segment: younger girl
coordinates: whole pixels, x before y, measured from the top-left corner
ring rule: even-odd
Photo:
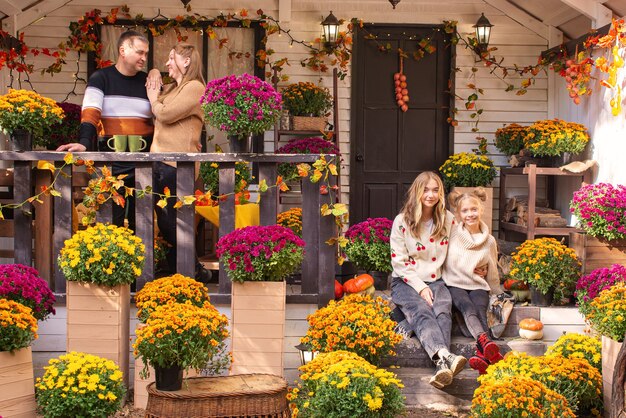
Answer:
[[[459,223],[452,226],[448,254],[443,267],[443,278],[450,292],[453,304],[461,313],[470,332],[477,341],[476,355],[469,359],[470,366],[482,375],[488,366],[502,359],[498,346],[488,338],[487,312],[489,301],[489,293],[496,294],[502,293],[497,272],[497,247],[495,238],[491,235],[487,226],[481,219],[483,209],[482,202],[486,197],[484,190],[480,188],[470,193],[450,192],[449,200]],[[486,271],[486,276],[477,274],[481,269]]]

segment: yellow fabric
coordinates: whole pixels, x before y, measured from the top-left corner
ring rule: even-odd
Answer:
[[[235,205],[235,228],[239,229],[247,226],[260,225],[260,218],[259,205],[254,203],[250,203],[242,205]],[[195,206],[196,212],[216,226],[219,227],[219,206]]]

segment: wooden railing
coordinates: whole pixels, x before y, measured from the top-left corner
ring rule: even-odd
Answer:
[[[130,153],[110,153],[86,152],[73,154],[78,158],[94,161],[96,167],[111,166],[113,162],[135,162],[135,188],[144,190],[148,187],[153,187],[153,162],[177,162],[177,196],[194,195],[194,170],[196,162],[219,162],[219,184],[221,194],[233,193],[235,178],[235,162],[245,161],[257,164],[259,169],[259,180],[265,180],[269,186],[276,183],[277,163],[314,163],[318,155],[239,154]],[[336,233],[333,217],[320,215],[320,207],[326,197],[319,194],[319,185],[304,179],[302,183],[303,236],[306,245],[302,271],[301,290],[299,294],[290,294],[286,300],[290,303],[317,303],[320,307],[333,298],[334,286],[335,247],[325,242]],[[72,178],[84,174],[72,166],[65,166],[55,185],[61,196],[52,199],[53,221],[51,226],[52,244],[48,254],[36,254],[37,258],[52,260],[51,286],[56,294],[65,294],[65,278],[57,264],[57,257],[65,242],[72,235]],[[65,153],[53,152],[18,152],[6,151],[0,153],[0,160],[13,162],[14,167],[13,198],[14,202],[22,202],[34,194],[36,179],[33,173],[33,164],[40,160],[53,161],[57,167],[62,166]],[[136,234],[146,245],[145,266],[141,276],[137,280],[137,290],[141,289],[146,282],[154,278],[153,248],[154,232],[154,212],[155,196],[149,194],[135,200]],[[193,206],[184,206],[177,210],[177,272],[193,278],[195,270],[195,234],[194,221],[195,211]],[[26,203],[23,208],[14,210],[13,218],[14,240],[14,258],[16,263],[33,265],[33,220],[31,212],[43,217],[45,213],[38,203]],[[278,206],[277,188],[269,188],[260,198],[260,225],[275,225]],[[220,214],[219,237],[234,230],[235,213],[233,197],[220,202]],[[220,263],[218,292],[211,295],[213,303],[229,303],[231,283],[225,273],[224,266]],[[109,201],[100,207],[96,215],[97,222],[111,222],[113,204]],[[37,231],[37,236],[44,236],[46,231]],[[41,180],[37,179],[37,187],[41,186]]]

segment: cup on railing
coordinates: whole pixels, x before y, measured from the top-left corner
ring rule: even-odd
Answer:
[[[117,152],[124,152],[126,151],[127,143],[127,135],[113,135],[107,142],[108,147],[113,150]],[[113,145],[110,144],[113,139]]]
[[[137,152],[141,151],[145,149],[147,145],[146,141],[139,135],[128,135],[128,147],[130,152]]]

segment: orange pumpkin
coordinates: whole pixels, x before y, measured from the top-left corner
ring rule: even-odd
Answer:
[[[529,288],[527,284],[520,280],[514,279],[508,279],[504,282],[503,286],[505,290],[528,290]]]
[[[366,289],[374,285],[374,280],[372,276],[368,274],[362,274],[358,276],[345,282],[343,286],[345,293],[357,293]]]

